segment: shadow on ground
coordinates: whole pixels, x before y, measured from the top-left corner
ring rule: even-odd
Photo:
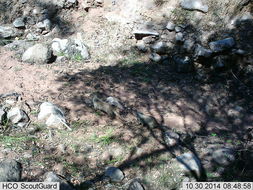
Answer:
[[[103,66],[93,71],[85,70],[72,74],[70,73],[65,74],[58,78],[58,82],[63,84],[60,90],[62,93],[62,101],[69,101],[76,105],[77,109],[73,111],[77,111],[81,116],[92,112],[98,119],[106,116],[96,116],[92,107],[91,100],[93,92],[100,92],[105,97],[112,96],[117,98],[122,102],[125,107],[124,119],[119,121],[123,123],[122,131],[115,136],[120,144],[125,144],[132,143],[132,139],[136,138],[138,139],[137,147],[150,146],[149,150],[141,155],[136,156],[135,149],[131,151],[127,159],[117,166],[123,170],[128,169],[136,165],[141,165],[142,161],[148,158],[153,158],[163,153],[168,152],[173,157],[177,156],[176,151],[183,152],[189,151],[194,153],[202,162],[204,167],[203,174],[198,180],[222,181],[251,181],[252,179],[252,129],[253,116],[252,109],[252,88],[250,81],[245,80],[246,75],[243,68],[249,65],[240,62],[241,58],[240,55],[223,70],[210,69],[210,60],[205,59],[200,62],[203,66],[201,70],[205,71],[205,79],[198,77],[198,68],[192,73],[177,73],[175,64],[170,61],[173,55],[169,54],[167,55],[168,62],[159,64],[148,61],[123,61],[119,60],[118,63],[112,66]],[[226,29],[216,33],[214,36],[232,35],[239,42],[238,47],[242,48],[246,46],[251,54],[252,52],[252,38],[249,34],[252,33],[252,21],[245,21],[236,23],[235,29]],[[222,148],[223,147],[233,147],[236,151],[238,156],[237,160],[233,165],[222,168],[209,160],[205,162],[209,156],[206,152],[212,149]],[[182,143],[181,147],[168,147],[164,142],[162,136],[164,130],[173,130],[186,135],[190,135],[190,140]],[[150,129],[143,126],[136,127],[136,122],[133,113],[136,110],[151,115],[157,119],[162,128]],[[102,179],[103,174],[98,172],[96,167],[91,168],[97,175],[90,181],[98,181]],[[128,139],[124,139],[124,130],[130,131],[132,138]],[[186,53],[180,50],[180,43],[172,52]],[[211,171],[218,171],[219,176],[212,176],[208,175]],[[123,50],[122,53],[127,58],[131,53]],[[141,167],[143,172],[147,171],[149,166],[148,165]],[[192,32],[197,31],[195,27],[190,26]],[[149,145],[148,141],[151,138],[155,140]],[[200,36],[196,33],[195,37],[198,41]],[[153,161],[151,165],[160,164]],[[138,51],[133,53],[138,55]]]

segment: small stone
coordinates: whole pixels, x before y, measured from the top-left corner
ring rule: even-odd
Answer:
[[[122,171],[119,169],[115,167],[108,167],[105,172],[105,176],[111,178],[109,179],[113,182],[120,182],[124,179],[124,175]]]
[[[64,56],[57,56],[56,60],[55,61],[55,62],[60,63],[64,62],[68,60],[68,58]]]
[[[17,29],[9,27],[10,26],[0,26],[0,38],[12,38],[20,36],[24,33],[22,32],[18,32]]]
[[[25,27],[24,18],[22,17],[18,17],[20,18],[15,19],[13,23],[14,27],[19,28],[24,28]]]
[[[194,51],[195,41],[191,39],[188,39],[184,41],[183,48],[186,49],[187,52],[191,52]]]
[[[223,148],[216,150],[212,153],[212,157],[213,161],[214,161],[218,164],[222,166],[228,166],[233,163],[236,159],[236,155],[234,150],[229,148]]]
[[[167,28],[170,32],[171,31],[175,30],[175,24],[174,23],[169,21],[166,26],[166,30]]]
[[[163,138],[167,146],[173,146],[179,143],[180,136],[176,133],[172,131],[167,131],[163,134]]]
[[[136,39],[139,40],[147,36],[159,36],[159,33],[155,31],[147,30],[136,30],[132,32],[134,33],[132,34],[134,34]]]
[[[204,4],[202,0],[181,0],[180,4],[182,8],[189,10],[196,10],[201,11],[206,13],[207,11],[208,13],[208,5]]]
[[[40,105],[40,111],[38,115],[38,120],[43,121],[44,121],[47,126],[50,127],[62,127],[60,126],[65,125],[67,128],[66,123],[66,121],[62,110],[55,105],[49,102],[45,102]],[[69,126],[68,129],[70,129]]]
[[[54,54],[56,55],[60,53],[64,53],[66,51],[69,44],[69,40],[67,39],[63,39],[55,38],[54,40],[53,38],[52,44],[51,46]]]
[[[50,20],[48,19],[46,19],[42,21],[38,23],[37,22],[37,27],[40,29],[50,31],[52,26],[52,24]]]
[[[195,49],[195,55],[193,56],[198,57],[205,57],[206,58],[211,57],[213,52],[209,49],[207,49],[198,44]]]
[[[150,54],[149,59],[152,61],[157,63],[161,61],[162,59],[162,58],[159,54],[155,53],[151,53],[153,54]]]
[[[146,45],[143,40],[138,40],[136,44],[136,48],[140,51],[143,52],[147,52],[148,50],[147,46]]]
[[[28,116],[27,115],[24,111],[17,107],[15,107],[8,111],[7,116],[8,119],[14,124],[18,124],[20,122],[28,122],[29,120]]]
[[[176,33],[175,37],[176,41],[180,42],[184,41],[184,37],[183,33],[179,32],[180,33]]]
[[[234,48],[235,42],[236,41],[232,38],[226,38],[226,39],[215,41],[209,43],[209,46],[212,51],[216,53],[231,49],[233,46]]]
[[[176,32],[179,33],[177,32],[182,32],[182,28],[178,26],[176,26],[175,29]]]
[[[71,184],[64,178],[63,177],[58,175],[53,172],[49,172],[45,174],[45,178],[44,182],[59,182],[60,184],[60,190],[75,190],[75,189],[72,184]]]
[[[156,53],[161,54],[165,54],[167,52],[168,48],[166,43],[161,41],[160,42],[156,42],[155,44],[151,46],[151,50]]]
[[[20,182],[21,179],[22,167],[20,163],[14,160],[5,160],[1,162],[0,163],[0,182]]]
[[[37,35],[32,33],[28,33],[26,37],[28,40],[33,41],[39,40],[40,36]]]
[[[129,190],[144,190],[144,189],[140,182],[136,180],[134,180],[128,185],[130,186],[126,189]]]
[[[118,99],[114,97],[108,97],[106,100],[108,103],[122,110],[123,110],[124,107],[123,106],[120,102],[119,99]]]
[[[142,40],[145,44],[151,44],[155,42],[156,40],[157,39],[153,36],[146,36],[148,37],[143,37]]]

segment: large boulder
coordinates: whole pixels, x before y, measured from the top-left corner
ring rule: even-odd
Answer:
[[[19,182],[21,180],[22,168],[21,164],[18,162],[14,160],[5,160],[1,162],[0,163],[0,182]]]
[[[48,63],[52,57],[52,53],[51,49],[47,46],[43,44],[37,44],[27,49],[24,53],[22,57],[22,61],[24,62],[33,63]]]

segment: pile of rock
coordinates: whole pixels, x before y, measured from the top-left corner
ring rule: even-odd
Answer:
[[[72,59],[85,60],[90,58],[89,54],[88,49],[80,37],[80,36],[69,39],[59,39],[54,37],[61,33],[61,22],[57,21],[55,15],[60,13],[64,9],[68,9],[77,6],[78,2],[75,0],[62,0],[58,1],[41,1],[36,2],[24,1],[22,2],[21,6],[23,10],[22,15],[21,15],[14,19],[12,25],[0,25],[0,39],[7,39],[3,41],[9,44],[5,46],[11,49],[17,51],[17,57],[21,59],[23,62],[34,63],[50,63],[56,60],[62,61],[62,55],[68,59]],[[23,40],[18,39],[22,36]],[[35,43],[36,41],[40,41],[39,43]],[[60,57],[59,60],[55,58]],[[26,8],[22,7],[26,5]],[[63,42],[67,40],[67,43]],[[19,5],[19,2],[16,3]],[[14,41],[11,43],[9,42]]]
[[[148,24],[141,26],[139,24],[138,29],[133,31],[136,41],[135,47],[141,52],[149,53],[149,57],[152,62],[169,64],[170,62],[177,72],[184,73],[193,72],[195,68],[199,69],[201,67],[209,67],[212,69],[219,69],[230,68],[233,56],[234,61],[238,57],[246,55],[247,51],[243,50],[237,43],[234,35],[222,35],[226,37],[219,40],[214,40],[211,36],[210,32],[206,32],[195,28],[190,23],[180,24],[175,24],[177,21],[170,20],[164,25],[155,26],[147,28]],[[180,3],[181,8],[193,11],[200,11],[204,13],[208,12],[208,4],[207,6],[203,0],[181,0]],[[251,19],[253,21],[252,17],[247,16],[247,19]],[[232,22],[236,24],[236,21]]]

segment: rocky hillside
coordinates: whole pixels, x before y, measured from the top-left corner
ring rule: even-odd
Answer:
[[[61,181],[61,189],[86,190],[158,190],[179,189],[182,181],[253,181],[253,152],[252,147],[253,123],[252,101],[253,89],[253,2],[248,0],[70,0],[0,0],[0,123],[0,181]]]

